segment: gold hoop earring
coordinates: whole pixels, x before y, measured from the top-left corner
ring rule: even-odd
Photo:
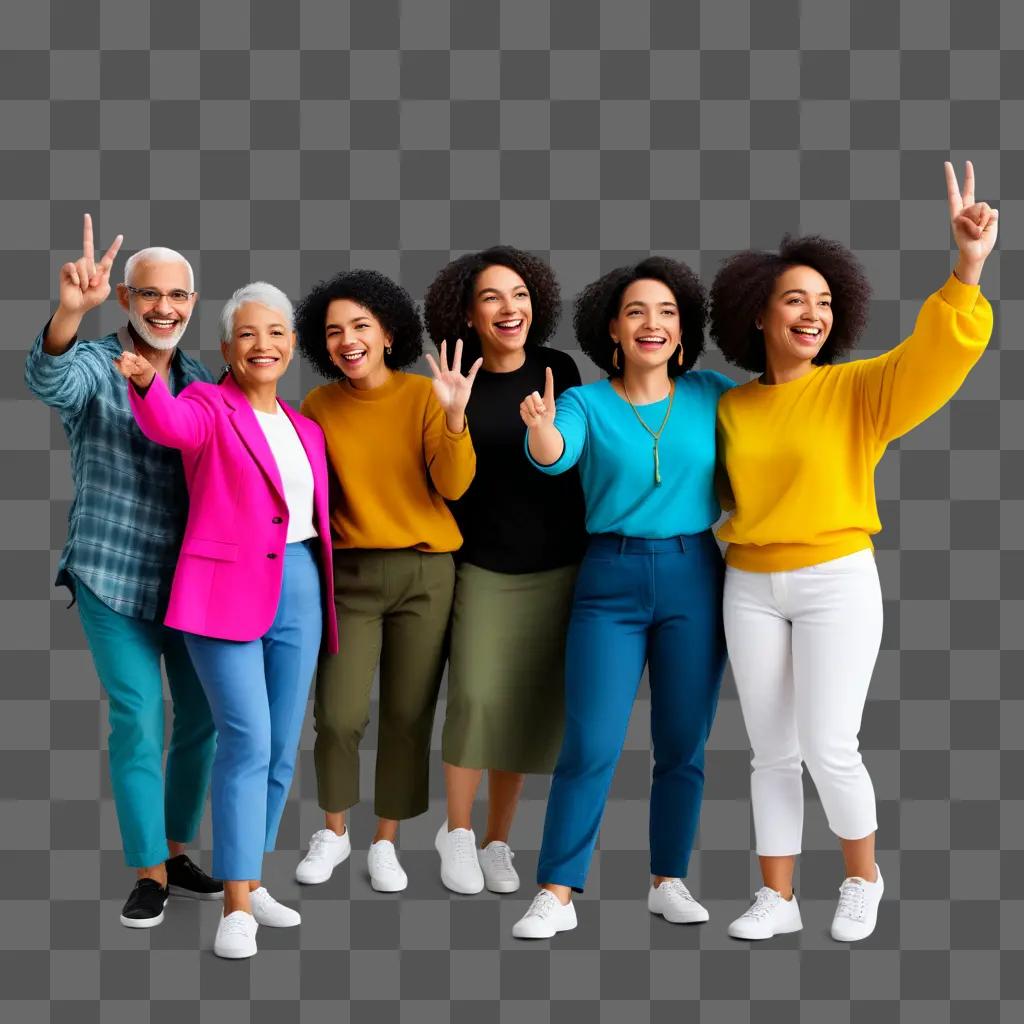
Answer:
[[[679,366],[682,367],[683,366],[684,358],[683,345],[682,347],[681,343],[678,349],[677,360]]]
[[[619,370],[619,362],[618,358],[619,352],[619,346],[616,344],[614,348],[612,360],[612,365],[615,370]]]

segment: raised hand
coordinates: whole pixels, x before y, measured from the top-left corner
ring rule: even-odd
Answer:
[[[428,352],[426,359],[433,375],[433,389],[438,401],[445,413],[448,427],[454,433],[461,433],[464,426],[464,413],[470,397],[473,384],[478,371],[483,362],[482,356],[476,360],[466,375],[461,374],[462,342],[459,338],[456,343],[452,362],[449,368],[447,357],[446,341],[442,341],[439,353],[440,365]]]
[[[553,424],[556,410],[552,368],[546,368],[545,387],[543,397],[536,390],[521,401],[520,410],[521,418],[528,428],[540,427]]]
[[[967,283],[978,284],[982,266],[994,247],[998,231],[998,211],[984,202],[975,202],[975,178],[973,164],[968,159],[965,166],[963,191],[959,187],[953,165],[947,161],[944,165],[951,225],[954,238],[960,252],[960,258],[956,270],[957,276]]]
[[[106,300],[110,293],[109,277],[114,261],[123,241],[123,235],[117,235],[99,263],[95,262],[92,219],[89,213],[84,214],[82,256],[77,261],[64,264],[60,271],[60,306],[65,313],[80,317]]]
[[[140,389],[146,389],[152,382],[156,373],[155,369],[147,359],[137,353],[129,351],[125,351],[114,359],[115,366],[122,375]]]

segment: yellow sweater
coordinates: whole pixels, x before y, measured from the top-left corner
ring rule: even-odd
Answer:
[[[797,380],[768,386],[755,379],[722,395],[718,408],[718,445],[736,508],[717,535],[729,545],[726,558],[728,565],[752,572],[786,571],[817,564],[872,547],[870,536],[880,530],[873,475],[888,443],[929,417],[953,396],[987,345],[993,327],[993,311],[977,286],[964,285],[954,275],[922,305],[912,336],[880,357],[817,367]]]
[[[425,552],[451,552],[461,547],[462,536],[444,499],[458,500],[474,477],[476,460],[468,427],[456,436],[446,428],[444,413],[433,393],[431,380],[418,375],[395,371],[386,383],[370,391],[357,390],[344,381],[328,383],[308,393],[300,411],[317,422],[324,432],[331,475],[331,525],[335,548],[382,549],[414,548]]]

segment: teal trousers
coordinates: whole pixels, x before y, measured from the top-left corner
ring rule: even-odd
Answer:
[[[157,622],[139,619],[115,612],[79,581],[75,589],[80,618],[99,679],[109,699],[109,757],[112,786],[126,863],[135,868],[155,866],[168,858],[167,839],[189,844],[197,833],[206,796],[215,747],[215,730],[207,699],[187,653],[182,634]],[[173,706],[174,718],[164,771],[164,710],[161,657],[165,666]]]

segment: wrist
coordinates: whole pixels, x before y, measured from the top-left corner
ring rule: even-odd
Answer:
[[[454,411],[447,411],[445,417],[447,430],[453,434],[460,434],[465,430],[466,421],[464,411],[452,412]]]
[[[969,285],[979,285],[984,263],[984,259],[980,260],[969,259],[961,254],[953,270],[954,275],[963,283]]]

